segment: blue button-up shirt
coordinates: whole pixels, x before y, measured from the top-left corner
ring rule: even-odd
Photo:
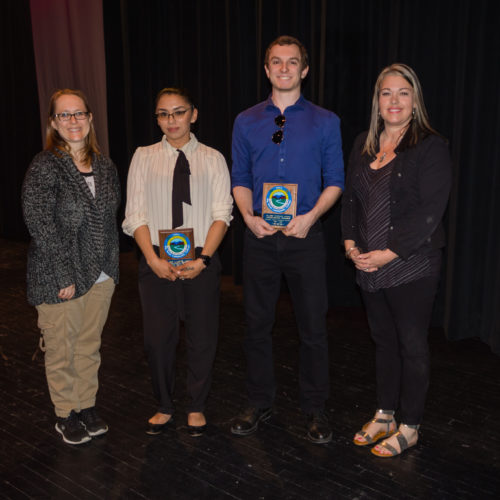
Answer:
[[[271,137],[278,128],[273,119],[281,114],[270,98],[239,114],[234,122],[232,146],[232,187],[241,186],[249,188],[253,193],[253,210],[259,214],[262,210],[262,199],[263,183],[298,183],[297,202],[297,215],[305,214],[314,207],[323,189],[330,186],[344,187],[344,172],[339,119],[334,113],[313,104],[301,96],[295,104],[286,108],[284,114],[286,121],[283,130],[284,136],[282,142],[278,145],[272,142]]]

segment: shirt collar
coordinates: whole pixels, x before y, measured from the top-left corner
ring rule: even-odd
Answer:
[[[193,133],[190,133],[190,139],[185,145],[180,148],[176,148],[171,145],[166,139],[164,134],[161,141],[163,147],[167,152],[170,155],[176,154],[178,149],[180,149],[188,156],[194,152],[198,146],[199,143],[196,137]]]
[[[298,100],[292,105],[287,107],[287,109],[293,109],[304,110],[306,106],[307,102],[307,101],[301,93],[300,96]],[[273,110],[278,109],[276,105],[274,103],[272,99],[272,94],[269,94],[269,95],[265,102],[266,110]]]

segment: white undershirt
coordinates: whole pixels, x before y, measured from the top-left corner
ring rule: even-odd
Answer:
[[[96,193],[95,182],[95,178],[93,172],[86,173],[82,172],[81,173],[85,180],[89,188],[89,189],[95,199]],[[95,283],[100,283],[105,281],[110,278],[104,271],[101,271],[101,273],[97,279]]]

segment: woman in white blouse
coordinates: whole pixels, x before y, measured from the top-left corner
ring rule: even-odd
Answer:
[[[212,368],[217,345],[221,264],[216,252],[230,224],[233,203],[230,191],[230,178],[226,163],[221,153],[200,143],[191,132],[191,126],[197,119],[198,111],[186,92],[177,88],[165,88],[159,92],[156,101],[156,120],[164,135],[161,141],[150,146],[138,148],[133,156],[128,177],[126,215],[123,225],[124,233],[134,237],[142,252],[139,267],[139,290],[142,304],[145,347],[150,367],[154,393],[159,403],[157,411],[148,421],[147,434],[158,434],[173,424],[175,369],[175,355],[179,337],[179,320],[184,319],[188,370],[187,377],[187,430],[193,436],[200,436],[206,430],[205,405],[210,387]],[[193,228],[194,234],[195,258],[177,267],[159,256],[159,230],[170,230],[175,228]],[[174,178],[184,176],[185,184],[180,186]],[[178,176],[179,168],[185,172]]]

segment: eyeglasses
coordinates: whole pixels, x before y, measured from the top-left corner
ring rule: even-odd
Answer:
[[[64,112],[56,114],[53,116],[63,122],[69,121],[73,117],[77,120],[83,120],[87,119],[90,113],[82,111],[79,111],[74,113]]]
[[[187,108],[189,109],[177,110],[176,110],[171,113],[169,113],[165,111],[161,111],[155,114],[156,118],[161,121],[165,121],[172,117],[176,119],[179,119],[184,116],[187,111],[192,108]]]
[[[272,135],[272,142],[278,145],[283,141],[284,135],[283,128],[286,122],[286,117],[282,114],[281,114],[276,117],[275,117],[274,121],[277,126],[281,128],[278,130]]]

